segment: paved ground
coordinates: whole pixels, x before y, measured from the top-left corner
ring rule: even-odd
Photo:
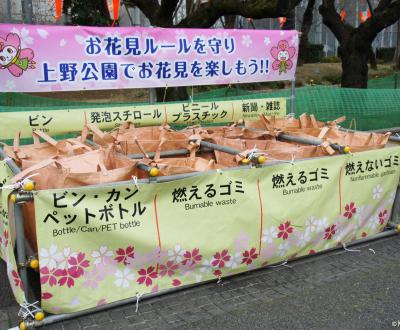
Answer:
[[[139,312],[135,313],[135,305],[129,305],[45,327],[45,329],[117,329],[121,328],[138,329],[164,329],[168,328],[191,329],[363,329],[387,329],[400,328],[400,235],[359,246],[360,252],[347,252],[342,250],[289,263],[292,268],[284,267],[265,269],[237,276],[223,281],[223,286],[212,283],[145,301],[139,303]],[[16,309],[3,276],[4,266],[0,267],[0,330],[8,324],[17,325],[15,317]]]

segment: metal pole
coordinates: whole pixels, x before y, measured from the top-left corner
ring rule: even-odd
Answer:
[[[320,146],[324,141],[320,139],[316,138],[309,138],[297,136],[292,135],[284,133],[280,133],[277,137],[278,140],[282,140],[291,142],[295,142],[309,145]],[[340,153],[344,153],[344,147],[334,143],[333,143],[329,145],[335,150],[339,151]]]
[[[16,232],[16,239],[17,261],[22,283],[25,291],[25,295],[27,300],[29,301],[29,286],[27,274],[26,261],[25,241],[24,228],[23,218],[22,211],[22,205],[15,203],[14,206],[15,228]]]
[[[29,24],[33,24],[33,11],[32,0],[22,0],[23,22]]]
[[[399,182],[396,193],[392,211],[391,220],[391,224],[396,227],[399,225],[400,225],[399,219],[400,215],[400,184]]]
[[[390,141],[395,142],[400,142],[400,137],[394,136],[390,136],[389,139]]]
[[[131,303],[137,303],[137,296],[130,298],[89,309],[72,313],[67,314],[53,315],[47,317],[42,321],[34,321],[34,327],[39,327],[74,318],[102,311]],[[357,241],[349,243],[345,246],[349,247],[376,240],[382,238],[389,237],[398,234],[398,230],[393,229],[383,232],[382,232],[370,237],[363,238]],[[183,290],[200,285],[200,283],[192,284],[176,288],[168,289],[162,292],[145,294],[141,297],[141,300],[148,299],[159,296]],[[343,247],[339,246],[328,250],[322,251],[312,255],[308,255],[298,258],[292,259],[295,260],[311,257],[320,254],[342,249]],[[264,267],[257,268],[259,269],[266,268],[276,265],[278,265],[282,262],[278,262]],[[201,282],[201,284],[215,282],[215,280]],[[237,274],[229,276],[225,278],[229,278],[232,276],[236,276]]]
[[[291,108],[290,111],[291,115],[295,115],[295,109],[296,111],[295,102],[295,80],[294,78],[291,82],[291,89],[290,104]]]
[[[149,103],[152,104],[156,103],[157,102],[157,98],[156,89],[154,88],[150,88],[149,91]]]
[[[7,0],[7,15],[9,22],[12,22],[12,5],[11,0]]]
[[[177,150],[161,151],[160,153],[160,157],[169,157],[187,155],[191,152],[187,149],[179,149]],[[128,154],[127,157],[131,159],[143,159],[143,154]],[[200,153],[213,152],[213,150],[211,149],[205,148],[201,148],[195,153]],[[147,154],[150,158],[154,158],[154,157],[156,153],[154,152],[148,152]]]
[[[203,147],[216,150],[230,154],[235,155],[236,155],[242,152],[241,151],[237,149],[212,143],[204,141],[201,141],[200,143],[201,147]]]
[[[6,163],[9,167],[13,173],[13,174],[17,174],[21,172],[20,168],[18,167],[12,159],[8,157],[6,153],[0,148],[0,158],[3,158]]]
[[[384,133],[389,132],[393,133],[400,132],[400,127],[391,127],[393,128],[388,128],[382,129],[370,130],[366,132]],[[345,130],[347,130],[346,128]]]
[[[398,73],[396,70],[395,75],[394,79],[395,77],[394,81],[395,79],[394,84],[394,89],[397,89],[398,83]]]

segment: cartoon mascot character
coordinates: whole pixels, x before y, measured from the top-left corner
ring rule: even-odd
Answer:
[[[21,45],[20,38],[17,34],[13,33],[9,33],[5,39],[0,37],[0,69],[7,69],[12,75],[16,77],[20,77],[23,73],[29,69],[34,69],[36,62],[32,60],[34,57],[34,53],[32,49],[28,48],[21,49]]]

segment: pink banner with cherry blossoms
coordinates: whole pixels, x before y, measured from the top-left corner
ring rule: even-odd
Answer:
[[[298,31],[259,30],[175,29],[128,27],[124,28],[52,26],[0,24],[0,92],[34,92],[163,87],[275,81],[294,79],[298,52]]]

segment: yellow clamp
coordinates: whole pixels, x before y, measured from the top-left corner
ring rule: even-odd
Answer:
[[[159,175],[160,170],[156,167],[152,167],[149,172],[149,174],[151,177],[155,177]]]
[[[264,164],[266,161],[267,160],[265,156],[261,155],[260,155],[257,160],[259,164]]]
[[[15,195],[14,193],[10,195],[10,201],[13,203],[15,203],[17,199],[16,193]]]
[[[38,321],[44,321],[42,320],[46,317],[45,316],[44,312],[40,311],[36,313],[35,316],[35,320]]]
[[[34,269],[38,269],[39,267],[39,261],[35,258],[32,259],[28,261],[30,262],[28,264],[30,268]]]
[[[26,180],[24,183],[22,188],[26,191],[30,191],[34,190],[35,186],[35,183],[34,182],[30,180]]]

